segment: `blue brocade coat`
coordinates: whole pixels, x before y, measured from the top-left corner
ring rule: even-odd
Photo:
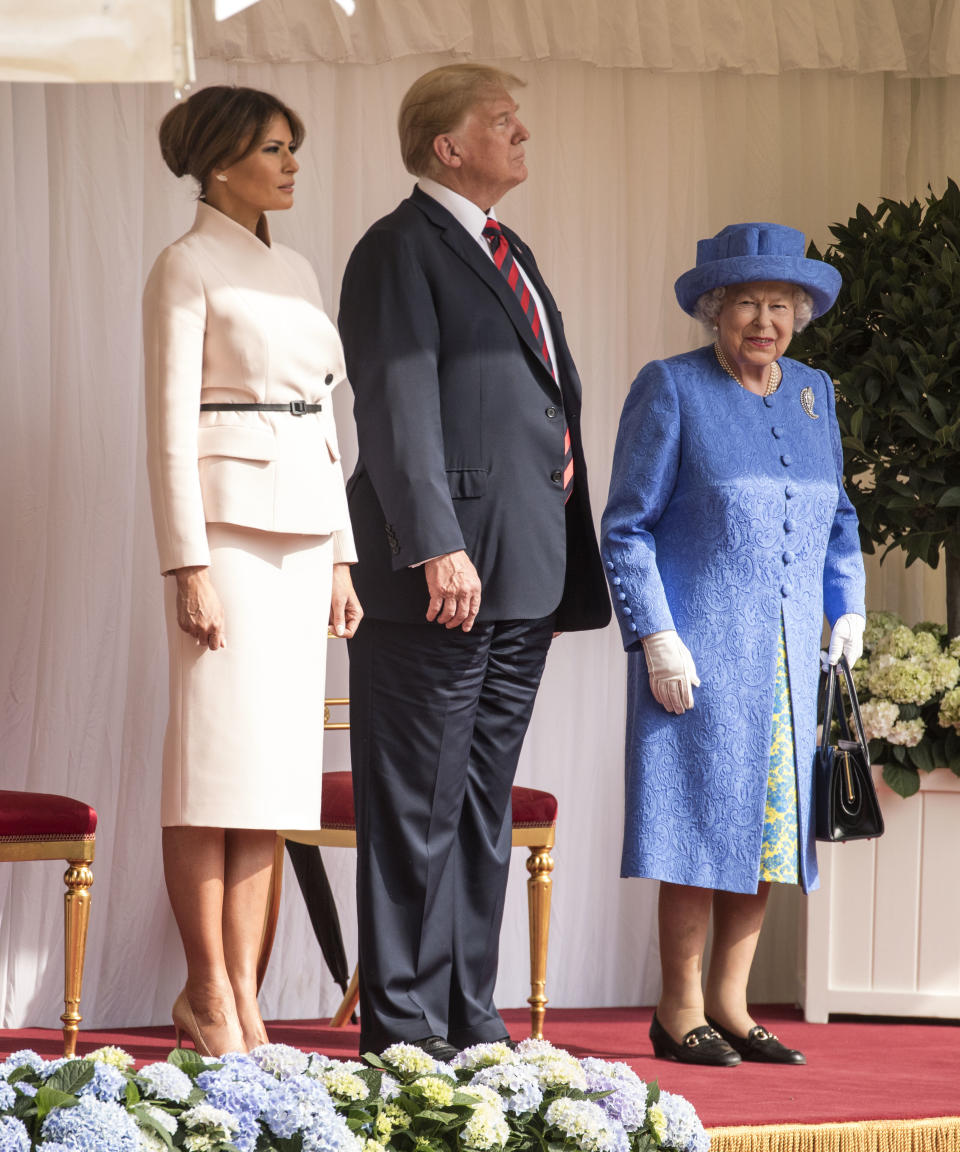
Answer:
[[[777,648],[782,612],[792,701],[798,782],[801,877],[805,892],[818,886],[812,807],[812,780],[820,642],[824,610],[831,625],[844,613],[864,613],[864,577],[856,514],[842,487],[842,456],[832,383],[826,374],[782,358],[783,381],[775,394],[764,399],[742,388],[721,369],[711,346],[645,366],[635,380],[621,415],[608,503],[602,522],[602,553],[629,662],[625,830],[621,874],[744,893],[757,891],[769,761]],[[691,651],[701,680],[693,709],[680,716],[669,713],[651,695],[640,636],[673,627]],[[800,393],[812,390],[814,419],[805,411]]]

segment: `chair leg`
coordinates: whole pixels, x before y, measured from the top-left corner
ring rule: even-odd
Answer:
[[[336,1028],[344,1027],[348,1023],[356,1008],[359,998],[359,990],[358,967],[355,967],[348,986],[340,1005],[330,1021],[330,1026]]]
[[[64,999],[65,1010],[61,1017],[63,1025],[64,1056],[69,1058],[75,1055],[78,1031],[82,1018],[79,1008],[81,994],[90,904],[90,888],[93,883],[93,875],[88,863],[82,860],[68,860],[68,868],[63,876],[67,889],[64,895],[65,957]]]
[[[275,938],[281,898],[285,850],[285,838],[278,834],[276,838],[271,882],[268,896],[257,966],[257,991],[261,988],[269,962]]]
[[[531,995],[528,999],[531,1017],[531,1038],[542,1039],[546,1003],[545,988],[552,886],[551,874],[554,864],[549,848],[542,846],[531,846],[526,865],[529,875],[527,882],[530,948]]]

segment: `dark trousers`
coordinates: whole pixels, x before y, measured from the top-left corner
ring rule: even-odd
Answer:
[[[351,747],[358,844],[357,886],[361,1025],[360,1051],[380,1051],[391,1043],[441,1035],[458,1047],[501,1038],[507,1031],[493,1003],[511,840],[511,786],[552,636],[553,616],[541,620],[477,623],[469,634],[428,623],[406,624],[365,618],[350,646]]]

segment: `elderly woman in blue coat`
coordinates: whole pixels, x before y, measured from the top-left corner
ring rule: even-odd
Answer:
[[[756,223],[730,226],[698,245],[697,264],[675,283],[680,307],[712,329],[712,345],[645,366],[632,385],[622,414],[603,529],[603,555],[629,662],[625,831],[621,875],[658,878],[662,993],[650,1031],[656,1056],[729,1067],[743,1060],[801,1064],[806,1060],[750,1018],[746,987],[771,883],[801,883],[805,892],[817,887],[812,780],[820,642],[824,612],[831,627],[829,659],[855,661],[863,650],[864,576],[856,514],[843,489],[841,444],[830,377],[783,356],[794,332],[833,305],[841,280],[833,266],[804,257],[803,234],[781,225]],[[711,909],[715,934],[704,988],[702,960]]]

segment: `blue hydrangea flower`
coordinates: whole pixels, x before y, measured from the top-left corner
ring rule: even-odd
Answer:
[[[4,1080],[0,1079],[0,1110],[5,1110],[12,1107],[16,1098],[16,1094],[12,1086]]]
[[[57,1141],[79,1152],[139,1152],[139,1131],[133,1117],[119,1104],[97,1100],[95,1096],[84,1096],[75,1107],[53,1109],[43,1122],[41,1133],[45,1140]]]
[[[308,1126],[314,1118],[322,1113],[333,1113],[332,1101],[325,1088],[317,1080],[305,1075],[294,1075],[283,1081],[269,1093],[263,1112],[263,1120],[274,1135],[283,1138],[289,1138],[297,1131]]]
[[[629,1133],[644,1128],[647,1117],[647,1108],[646,1104],[647,1086],[627,1064],[620,1062],[608,1062],[594,1058],[587,1058],[581,1061],[581,1066],[586,1074],[588,1091],[609,1093],[596,1101],[606,1114],[619,1121]]]
[[[12,1117],[6,1117],[0,1116],[0,1152],[30,1152],[30,1139],[26,1128],[20,1120]]]
[[[546,1110],[544,1118],[547,1125],[558,1130],[566,1140],[571,1141],[582,1152],[628,1152],[629,1140],[626,1131],[620,1123],[608,1115],[593,1101],[561,1098],[552,1102]]]
[[[162,1062],[158,1062],[142,1067],[136,1075],[145,1090],[145,1094],[179,1103],[186,1102],[194,1085],[189,1076],[173,1064]]]
[[[665,1119],[665,1126],[662,1138],[663,1147],[680,1152],[709,1152],[710,1140],[692,1105],[682,1096],[662,1091],[659,1100],[659,1105]]]
[[[23,1066],[29,1067],[35,1072],[40,1073],[44,1070],[45,1062],[36,1052],[30,1049],[23,1049],[10,1054],[0,1067],[0,1075],[5,1076]]]
[[[517,1114],[522,1114],[536,1111],[544,1100],[537,1070],[522,1063],[509,1063],[480,1068],[468,1082],[472,1085],[482,1085],[492,1088],[505,1098],[505,1110]]]
[[[97,1062],[94,1066],[94,1075],[78,1092],[79,1097],[93,1096],[102,1101],[116,1101],[121,1099],[125,1094],[127,1079],[118,1068],[110,1064]]]
[[[224,1059],[223,1067],[202,1072],[196,1078],[197,1086],[204,1090],[206,1103],[231,1115],[237,1123],[237,1131],[233,1141],[241,1152],[252,1152],[260,1133],[259,1118],[267,1104],[268,1094],[267,1082],[274,1079],[261,1070],[255,1062],[244,1054],[229,1054]]]

